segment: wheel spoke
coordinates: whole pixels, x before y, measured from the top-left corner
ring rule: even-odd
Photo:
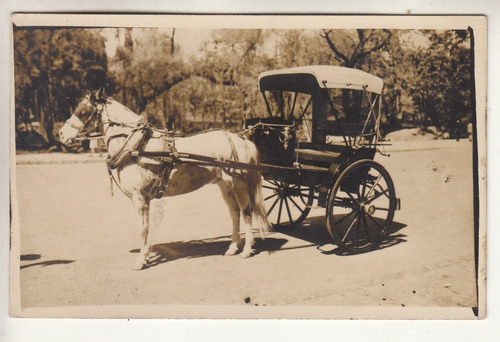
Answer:
[[[363,214],[360,212],[358,215],[357,222],[357,226],[355,231],[354,232],[354,241],[357,246],[359,243],[360,238],[359,238],[361,231],[361,223]]]
[[[346,219],[350,215],[357,212],[353,211],[355,210],[352,211],[344,216],[336,222],[333,223],[336,225],[338,225]]]
[[[346,238],[349,234],[354,224],[357,220],[359,217],[359,213],[357,213],[357,214],[354,218],[349,227],[347,230],[346,234],[344,236],[341,241],[344,242]]]
[[[274,202],[270,208],[269,209],[267,213],[268,216],[272,211],[276,205],[280,198],[278,197]]]
[[[382,174],[378,174],[380,175],[377,178],[377,179],[374,184],[370,189],[368,193],[367,192],[366,197],[369,197],[374,189],[375,188],[382,177]]]
[[[294,223],[293,222],[292,216],[290,210],[287,199],[283,200],[285,201],[285,204],[289,219],[290,224]]]
[[[280,202],[278,215],[277,222],[278,226],[280,223],[281,215],[283,204],[283,199],[282,197]]]
[[[368,175],[368,171],[365,175],[365,176],[362,181],[363,185],[363,188],[361,196],[363,196],[360,198],[365,198],[366,188],[367,183],[368,181],[367,179]]]
[[[353,200],[356,201],[356,198],[355,198],[347,191],[344,192]]]
[[[263,187],[266,191],[264,200],[266,201],[266,206],[268,208],[268,215],[274,226],[282,227],[289,226],[302,222],[307,216],[310,210],[310,204],[314,199],[313,194],[313,189],[311,188],[296,184],[289,184],[283,181],[265,179],[266,183]]]
[[[377,225],[382,232],[383,230],[383,226],[380,225],[371,215],[367,215],[369,219]]]
[[[273,194],[269,196],[264,199],[266,201],[278,195],[278,193],[274,193],[276,194]]]
[[[297,209],[301,211],[302,214],[304,211],[290,196],[289,200],[294,204]]]
[[[388,188],[381,192],[377,192],[374,196],[368,199],[367,197],[367,202],[370,203],[377,199],[383,195],[386,195],[389,199],[390,197],[386,194],[388,193],[390,189]]]

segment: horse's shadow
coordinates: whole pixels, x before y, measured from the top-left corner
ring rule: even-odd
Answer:
[[[190,259],[204,257],[224,255],[230,244],[231,236],[221,236],[206,239],[186,241],[179,241],[157,244],[153,246],[153,251],[157,255],[148,261],[147,268],[153,267],[164,263],[181,259]],[[314,246],[323,254],[346,255],[351,255],[337,246],[332,250],[322,247],[326,245],[331,245],[333,241],[326,228],[326,220],[324,216],[309,218],[300,225],[296,227],[284,228],[278,231],[281,235],[286,235],[309,242]],[[373,250],[389,248],[400,243],[406,242],[406,235],[399,232],[407,225],[397,222],[393,222],[386,236]],[[264,252],[271,253],[279,251],[289,240],[282,237],[273,237],[271,236],[264,239],[256,238],[254,246],[255,255]],[[139,249],[132,249],[130,253],[139,253]]]
[[[326,216],[319,216],[306,219],[301,225],[294,227],[280,229],[279,232],[283,234],[309,242],[324,254],[347,255],[352,255],[337,246],[333,249],[321,248],[326,245],[334,244],[332,237],[330,236],[326,227]],[[407,225],[399,222],[393,222],[387,234],[372,251],[379,249],[384,249],[401,243],[406,242],[406,235],[399,232]]]
[[[153,246],[153,251],[156,255],[148,261],[147,268],[155,266],[168,262],[180,259],[190,259],[204,257],[224,255],[228,248],[231,242],[231,236],[222,236],[198,240],[184,241],[180,241],[157,244]],[[265,239],[257,238],[253,247],[255,251],[254,255],[264,252],[270,253],[279,250],[289,240],[282,238],[265,237]],[[139,253],[139,249],[132,249],[130,253]],[[243,238],[242,243],[245,242]]]

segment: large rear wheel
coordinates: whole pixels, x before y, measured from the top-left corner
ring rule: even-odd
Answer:
[[[272,223],[275,229],[280,229],[298,225],[306,218],[310,210],[314,200],[314,188],[300,185],[292,184],[283,181],[279,181],[265,178],[263,184],[264,192],[264,199],[267,210],[268,218]]]
[[[351,253],[359,253],[371,250],[387,232],[391,225],[397,205],[397,201],[393,182],[389,174],[383,166],[373,160],[360,160],[347,167],[338,178],[330,194],[327,207],[327,229],[334,240],[341,249]]]

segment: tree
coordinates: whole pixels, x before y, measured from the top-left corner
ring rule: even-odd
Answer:
[[[176,84],[190,77],[181,57],[176,52],[179,48],[175,46],[174,39],[175,29],[162,30],[158,29],[124,29],[124,45],[118,47],[115,55],[110,62],[110,76],[116,85],[115,94],[119,100],[134,110],[140,113],[144,111],[149,103]]]
[[[392,32],[388,30],[361,29],[353,30],[328,30],[324,29],[322,36],[325,40],[328,46],[333,53],[332,57],[338,61],[340,65],[348,67],[362,69],[371,54],[385,47],[389,43],[392,36]]]
[[[258,29],[250,30],[215,30],[212,35],[212,39],[203,46],[204,58],[195,65],[194,74],[207,79],[211,83],[204,83],[211,103],[206,103],[205,108],[220,115],[222,122],[222,127],[228,128],[232,125],[241,130],[241,121],[250,116],[257,100],[258,90],[255,83],[259,73],[268,68],[269,59],[264,50],[264,43],[268,37],[269,31]]]
[[[17,127],[29,125],[33,122],[40,122],[40,133],[47,146],[55,145],[53,133],[54,122],[66,119],[84,90],[90,89],[99,68],[103,79],[107,68],[103,39],[96,30],[74,29],[23,29],[15,28],[14,33],[15,94],[16,114],[16,132],[21,133]]]
[[[392,36],[392,32],[388,30],[363,29],[351,30],[340,30],[324,29],[321,35],[331,52],[331,58],[342,66],[359,69],[370,72],[370,58],[372,54],[388,46]],[[360,92],[355,92],[344,89],[342,91],[342,107],[348,118],[355,122],[359,122],[359,112],[361,104],[361,100],[364,95]]]
[[[470,36],[468,31],[462,30],[448,30],[444,31],[422,31],[429,41],[429,47],[420,49],[413,57],[413,62],[415,69],[415,77],[408,83],[412,90],[415,103],[419,110],[424,113],[429,123],[438,127],[445,126],[450,131],[459,121],[461,125],[470,121],[472,117],[471,92],[472,86],[470,74],[472,70],[470,55]]]

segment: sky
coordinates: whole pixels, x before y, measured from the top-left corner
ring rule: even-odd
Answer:
[[[177,28],[175,31],[175,43],[181,47],[181,51],[188,56],[196,54],[198,52],[204,41],[207,41],[211,36],[213,30],[205,29],[193,29]],[[104,28],[101,33],[106,39],[106,52],[109,57],[113,57],[117,46],[123,43],[123,34],[117,39],[115,35],[115,28]],[[133,30],[134,34],[139,34],[140,30]],[[170,33],[172,29],[168,28],[164,29]],[[160,27],[158,30],[162,30]]]

